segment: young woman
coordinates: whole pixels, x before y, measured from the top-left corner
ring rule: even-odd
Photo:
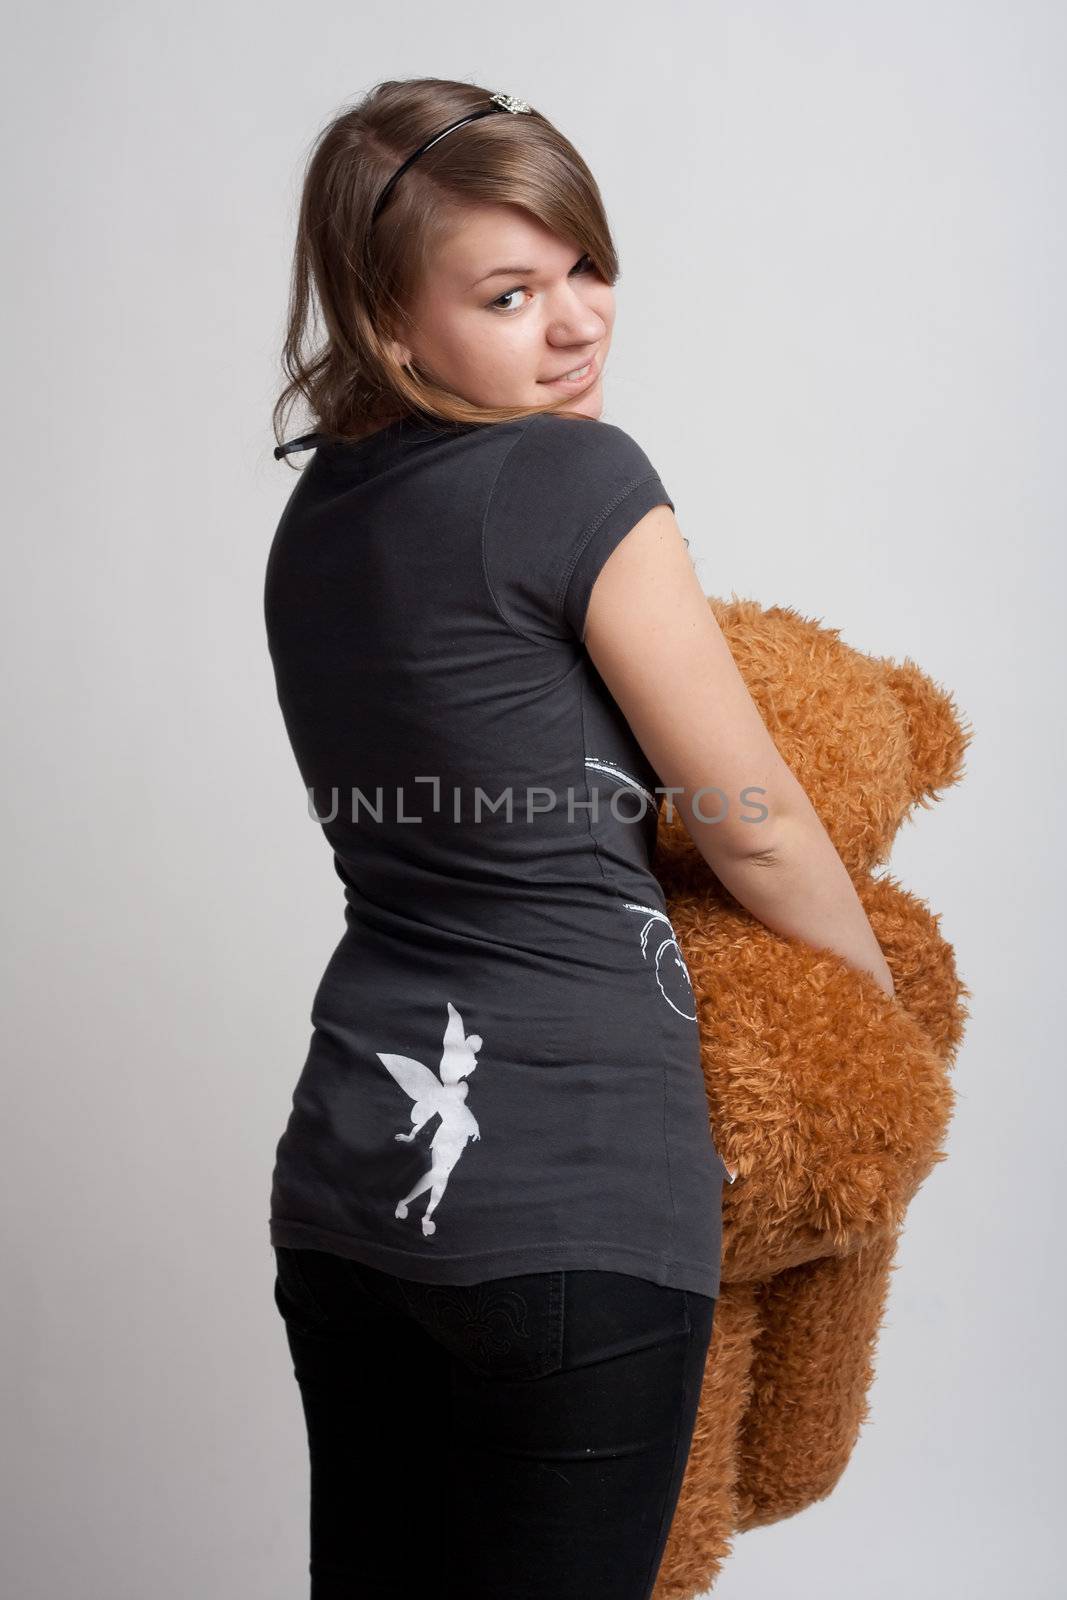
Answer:
[[[601,417],[619,268],[598,188],[572,144],[525,102],[456,81],[386,82],[323,131],[302,191],[284,389],[274,423],[301,397],[318,425],[275,453],[311,452],[283,512],[268,559],[264,608],[279,701],[298,766],[344,887],[346,926],[313,999],[311,1042],[276,1156],[270,1215],[276,1286],[309,1435],[311,1597],[450,1595],[468,1600],[645,1600],[654,1585],[688,1457],[719,1287],[723,1164],[710,1131],[693,992],[652,864],[659,801],[677,804],[697,846],[728,890],[772,928],[836,951],[891,992],[890,974],[844,866],[764,727],[702,593],[660,475],[632,436]]]

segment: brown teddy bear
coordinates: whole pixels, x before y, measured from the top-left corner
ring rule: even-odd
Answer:
[[[662,813],[655,867],[695,990],[714,1139],[736,1180],[724,1185],[723,1281],[688,1468],[655,1590],[656,1600],[686,1600],[707,1590],[719,1573],[734,1533],[780,1520],[829,1495],[844,1471],[862,1424],[896,1245],[908,1203],[938,1161],[955,1099],[949,1078],[968,1014],[952,953],[928,907],[885,874],[877,877],[904,817],[959,781],[971,731],[961,726],[951,699],[913,664],[869,657],[841,643],[838,633],[786,609],[708,600],[781,755],[805,789],[852,877],[893,974],[896,999],[833,954],[775,934],[750,915],[715,878],[678,819]]]

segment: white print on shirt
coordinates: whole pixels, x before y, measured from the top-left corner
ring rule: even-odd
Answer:
[[[438,1114],[441,1121],[430,1142],[431,1167],[394,1209],[396,1218],[407,1218],[409,1203],[428,1188],[432,1193],[421,1222],[423,1236],[430,1237],[437,1231],[431,1218],[445,1192],[449,1177],[468,1141],[481,1139],[477,1122],[465,1103],[469,1085],[464,1081],[477,1066],[476,1053],[482,1049],[482,1037],[476,1034],[465,1035],[461,1014],[449,1000],[447,1007],[449,1015],[440,1067],[440,1082],[431,1069],[407,1056],[377,1052],[379,1059],[413,1102],[410,1115],[413,1126],[410,1133],[396,1133],[395,1140],[410,1143],[425,1124]]]
[[[649,936],[654,926],[658,926],[655,945],[655,975],[662,996],[677,1013],[688,1020],[697,1020],[695,997],[690,975],[669,918],[657,908],[626,902],[623,909],[642,913],[647,919],[641,929],[640,939],[643,956],[649,957]],[[664,927],[670,936],[659,937]]]
[[[659,805],[656,796],[640,781],[617,764],[607,758],[586,756],[584,764],[587,769],[602,771],[641,793],[655,809]]]

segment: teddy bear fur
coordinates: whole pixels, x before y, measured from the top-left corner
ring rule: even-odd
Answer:
[[[830,1494],[847,1465],[863,1422],[896,1249],[909,1201],[944,1154],[940,1149],[955,1103],[950,1077],[968,1013],[953,954],[929,908],[883,870],[902,822],[960,780],[971,731],[962,725],[951,698],[912,662],[871,657],[843,643],[838,632],[785,607],[766,608],[735,597],[708,602],[781,755],[803,786],[849,871],[894,976],[895,999],[835,955],[767,930],[730,895],[698,852],[677,815],[661,813],[655,867],[696,996],[710,1117],[715,1142],[736,1179],[723,1187],[723,1280],[687,1471],[655,1588],[655,1600],[687,1600],[712,1588],[738,1532],[788,1517]]]

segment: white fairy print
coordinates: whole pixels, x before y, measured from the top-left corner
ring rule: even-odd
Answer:
[[[462,1017],[450,1000],[439,1077],[421,1062],[402,1055],[377,1052],[379,1059],[412,1101],[410,1132],[395,1134],[395,1140],[409,1143],[436,1114],[441,1120],[430,1142],[431,1166],[395,1208],[396,1218],[407,1218],[409,1204],[429,1188],[431,1198],[421,1219],[422,1234],[430,1238],[437,1230],[431,1218],[445,1192],[449,1177],[468,1141],[480,1139],[479,1127],[466,1102],[469,1086],[465,1080],[477,1066],[476,1053],[482,1049],[482,1037],[476,1034],[465,1035]]]

